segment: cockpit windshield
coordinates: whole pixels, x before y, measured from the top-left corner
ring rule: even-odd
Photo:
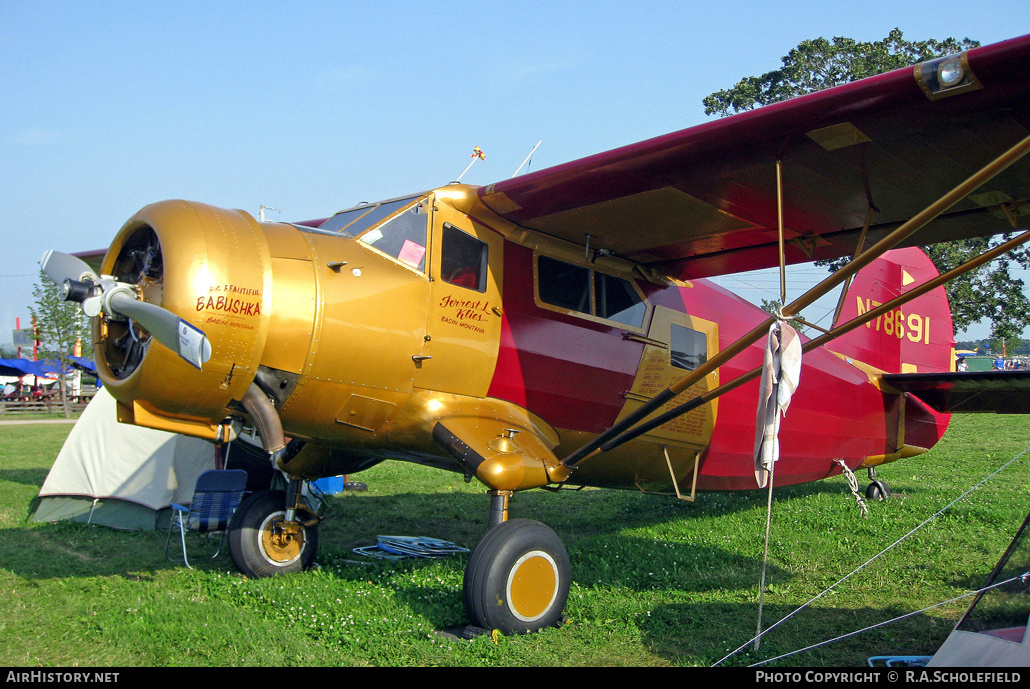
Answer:
[[[421,201],[426,196],[419,194],[393,199],[371,204],[364,204],[340,211],[317,227],[295,225],[300,231],[355,238],[360,242],[372,247],[414,269],[424,272],[428,232],[428,222],[429,214]]]
[[[355,237],[401,208],[413,202],[419,196],[409,196],[370,204],[363,204],[337,213],[320,225],[317,229],[322,232],[327,232],[346,236]]]
[[[416,203],[381,225],[367,231],[358,237],[358,241],[374,248],[416,270],[424,272],[428,232],[428,214],[421,204]]]

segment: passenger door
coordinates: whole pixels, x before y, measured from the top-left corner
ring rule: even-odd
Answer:
[[[639,368],[622,415],[626,415],[705,362],[718,351],[718,325],[663,306],[655,306]],[[711,437],[717,414],[718,399],[689,412],[646,434],[644,438],[673,445],[686,445],[698,449],[707,445]],[[717,370],[682,393],[662,408],[664,413],[719,385]]]

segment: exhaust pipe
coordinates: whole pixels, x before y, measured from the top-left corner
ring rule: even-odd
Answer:
[[[268,397],[255,383],[251,383],[242,400],[241,404],[251,417],[255,425],[255,429],[261,439],[262,446],[269,455],[270,461],[274,469],[281,469],[279,462],[284,453],[287,443],[279,415]]]

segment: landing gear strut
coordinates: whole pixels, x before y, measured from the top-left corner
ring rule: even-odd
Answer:
[[[866,498],[870,500],[883,500],[889,498],[892,494],[887,483],[876,478],[875,467],[869,467],[868,472],[870,483],[866,491]]]

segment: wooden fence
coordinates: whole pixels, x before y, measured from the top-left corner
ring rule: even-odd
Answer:
[[[39,414],[59,414],[63,412],[62,404],[59,397],[54,396],[46,399],[25,401],[15,400],[8,401],[6,400],[0,401],[0,418],[12,415]],[[84,410],[91,396],[79,396],[69,401],[69,412],[77,414]]]

